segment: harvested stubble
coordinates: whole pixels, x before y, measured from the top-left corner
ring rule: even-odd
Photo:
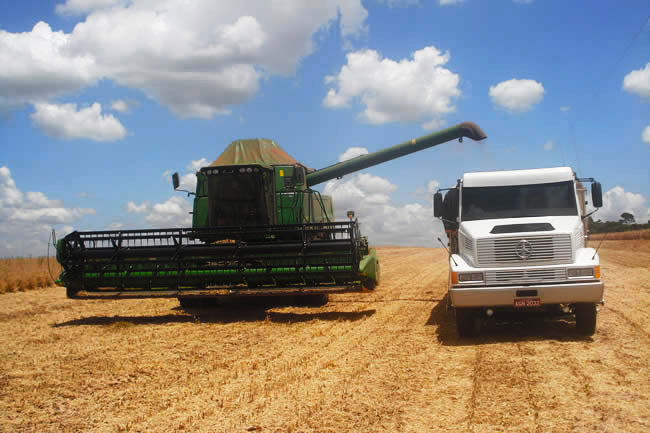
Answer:
[[[60,288],[5,294],[0,303],[0,333],[3,339],[0,367],[0,430],[11,432],[83,431],[310,432],[427,432],[432,431],[585,432],[602,431],[647,432],[650,425],[650,272],[648,268],[650,242],[640,241],[631,248],[621,241],[604,241],[601,252],[607,304],[600,312],[598,334],[585,340],[573,332],[573,321],[486,324],[476,340],[459,340],[444,301],[447,277],[446,252],[441,249],[380,247],[383,281],[373,295],[335,295],[326,307],[312,308],[271,305],[244,308],[235,304],[208,310],[182,311],[174,300],[68,301]]]
[[[61,270],[61,268],[54,258],[38,257],[36,258],[4,258],[0,259],[0,293],[30,290],[38,288],[44,288],[53,285],[53,278],[57,277]]]

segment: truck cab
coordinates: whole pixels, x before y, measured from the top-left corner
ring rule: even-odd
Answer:
[[[444,196],[440,191],[434,195],[434,215],[441,218],[448,236],[450,249],[449,268],[449,298],[456,315],[456,325],[460,336],[472,336],[475,330],[475,318],[482,316],[490,317],[506,313],[574,313],[578,331],[591,336],[595,332],[597,304],[602,302],[604,286],[601,280],[599,257],[594,249],[587,246],[588,233],[583,182],[592,182],[592,205],[597,208],[602,206],[602,191],[599,183],[591,179],[578,179],[570,166],[540,169],[466,173]]]

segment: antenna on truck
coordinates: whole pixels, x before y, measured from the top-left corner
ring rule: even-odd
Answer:
[[[457,262],[454,260],[452,255],[450,251],[441,239],[439,236],[437,239],[443,246],[447,251],[449,256],[456,266],[458,266]]]

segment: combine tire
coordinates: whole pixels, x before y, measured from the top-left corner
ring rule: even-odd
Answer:
[[[467,338],[475,336],[474,325],[474,316],[471,310],[462,308],[456,308],[455,310],[456,326],[459,337],[463,338]]]
[[[580,334],[588,336],[594,335],[596,328],[596,324],[597,308],[595,303],[581,303],[575,305],[575,313],[576,329]]]

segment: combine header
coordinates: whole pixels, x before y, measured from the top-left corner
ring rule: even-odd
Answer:
[[[178,297],[183,305],[188,305],[197,298],[213,298],[221,296],[290,294],[321,297],[333,293],[371,291],[379,281],[379,263],[375,251],[369,248],[367,238],[360,235],[358,223],[349,211],[350,221],[335,222],[331,198],[310,188],[315,185],[421,150],[462,137],[478,140],[486,138],[482,130],[471,121],[315,171],[297,162],[270,139],[235,140],[213,164],[196,171],[197,185],[194,199],[192,228],[74,232],[58,241],[57,259],[63,268],[58,284],[66,287],[68,298],[86,298]],[[173,177],[175,190],[180,187],[177,173]]]

